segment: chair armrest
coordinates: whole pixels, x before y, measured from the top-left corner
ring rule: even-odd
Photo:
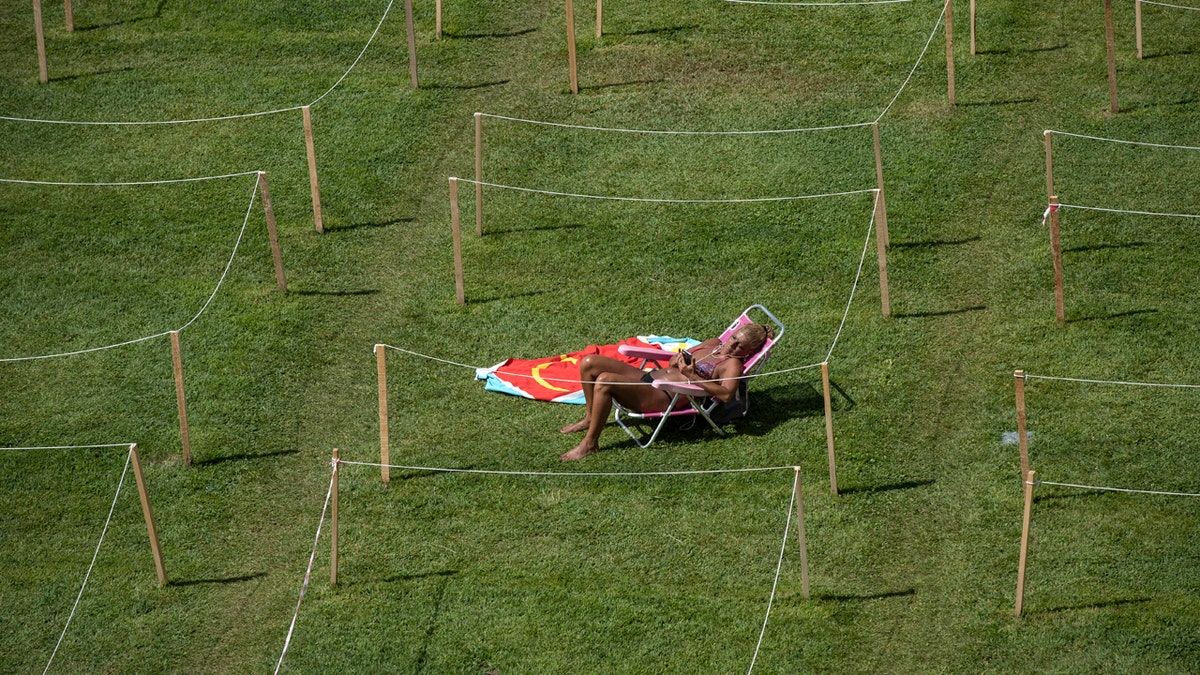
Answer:
[[[674,394],[680,394],[691,397],[696,397],[709,396],[705,389],[695,384],[665,380],[655,380],[652,387]]]
[[[649,348],[632,345],[623,344],[618,347],[618,352],[623,355],[635,358],[640,358],[655,361],[667,361],[675,353],[657,348]]]

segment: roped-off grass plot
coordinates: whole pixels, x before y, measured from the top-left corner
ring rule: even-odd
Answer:
[[[752,663],[773,592],[790,604],[801,593],[794,524],[788,517],[793,472],[787,466],[775,471],[709,475],[541,475],[507,476],[409,472],[389,490],[380,489],[373,468],[343,464],[339,584],[334,592],[320,579],[302,616],[287,663],[319,668],[344,659],[369,669],[402,659],[441,671],[466,662],[483,669],[517,662],[536,670],[590,670],[602,662],[607,670],[623,671],[657,667],[686,646],[690,660],[704,670],[740,670]],[[385,635],[361,633],[362,621],[373,615],[394,613],[399,606],[406,618]],[[433,648],[429,627],[447,622],[460,626],[450,649]],[[793,524],[778,591],[773,586],[786,525]],[[762,643],[763,656],[780,651],[768,636]],[[655,541],[647,549],[639,542],[648,534]],[[345,622],[337,617],[347,611],[357,618]],[[467,497],[481,488],[489,497]]]
[[[1200,19],[1200,7],[1179,3],[1167,3],[1148,0],[1134,0],[1135,16],[1135,35],[1137,55],[1139,59],[1146,58],[1146,51],[1144,47],[1144,38],[1147,15],[1149,15],[1151,26],[1151,44],[1158,48],[1150,50],[1151,57],[1176,54],[1175,50],[1180,43],[1180,37],[1196,34],[1194,30],[1189,30],[1189,26],[1195,26]],[[1167,26],[1171,27],[1163,30]]]
[[[139,495],[159,586],[167,581],[148,494],[135,446],[122,443],[71,447],[10,447],[0,449],[0,462],[4,462],[4,475],[20,485],[12,490],[2,516],[4,578],[0,580],[0,596],[6,609],[0,627],[28,648],[16,656],[26,669],[41,665],[48,672],[61,651],[59,666],[79,662],[81,647],[89,642],[78,629],[68,640],[69,629],[77,614],[87,615],[81,622],[96,628],[96,619],[113,609],[95,601],[96,591],[86,594],[91,581],[112,591],[122,580],[128,583],[124,595],[133,595],[153,574],[145,556],[135,556],[132,549],[134,520],[124,510],[118,515],[118,505],[129,507],[130,499],[120,500],[125,488]],[[69,480],[73,490],[63,490],[63,483]]]
[[[466,242],[468,294],[483,301],[534,295],[558,295],[565,305],[581,308],[579,317],[551,316],[549,321],[578,336],[615,323],[641,334],[652,326],[634,327],[633,322],[669,323],[707,321],[711,315],[726,316],[752,301],[785,305],[788,314],[835,319],[820,333],[831,336],[854,281],[865,239],[873,229],[871,191],[854,195],[820,198],[822,203],[685,205],[567,205],[557,197],[517,195],[514,202],[555,200],[567,209],[521,208],[528,231],[490,234],[480,240]],[[621,296],[639,301],[639,316],[606,316],[605,306]],[[869,267],[871,304],[878,311],[878,275]],[[819,352],[829,339],[817,339]]]
[[[1058,319],[1101,316],[1103,312],[1133,315],[1159,311],[1159,305],[1181,303],[1179,281],[1187,278],[1186,252],[1200,253],[1194,234],[1196,222],[1200,222],[1200,200],[1182,177],[1200,169],[1200,146],[1121,138],[1108,138],[1049,130],[1045,134],[1048,198],[1054,205],[1046,212],[1055,272],[1055,306]],[[1164,321],[1187,321],[1186,316],[1162,317]],[[1067,312],[1068,306],[1084,305],[1080,312]],[[1180,257],[1166,255],[1168,249]]]
[[[777,283],[785,284],[789,267],[800,281],[806,276],[804,254],[831,249],[857,251],[858,245],[841,245],[846,236],[845,217],[833,222],[830,215],[857,211],[858,202],[870,202],[876,179],[870,127],[787,133],[678,135],[550,127],[489,119],[489,134],[480,159],[484,169],[464,175],[482,175],[483,214],[463,208],[465,223],[474,219],[484,238],[482,242],[465,241],[465,259],[473,264],[481,256],[488,270],[500,271],[509,256],[527,272],[523,276],[479,274],[483,281],[529,279],[539,293],[548,290],[531,272],[548,269],[550,286],[559,285],[582,305],[588,295],[600,306],[606,293],[633,293],[648,281],[658,294],[647,294],[645,305],[668,304],[671,294],[701,291],[711,300],[716,287],[735,297],[730,304],[743,304],[737,284],[768,290]],[[458,199],[470,207],[469,181]],[[604,284],[579,288],[591,276]],[[760,259],[767,246],[776,254],[771,260]],[[739,172],[711,170],[715,167],[739,167]]]
[[[880,186],[880,151],[872,146],[877,139],[878,122],[859,122],[815,127],[687,129],[614,128],[523,119],[477,112],[475,116],[475,198],[480,201],[489,186],[478,183],[503,184],[512,189],[553,191],[567,195],[583,192],[594,198],[654,202],[757,201],[846,192]],[[476,211],[477,234],[485,232],[483,211]],[[713,171],[713,167],[739,167],[738,171]]]
[[[4,192],[4,244],[20,265],[7,266],[2,281],[9,294],[4,320],[13,330],[13,341],[6,344],[2,358],[43,357],[40,346],[57,343],[57,352],[73,352],[98,348],[158,333],[161,328],[185,325],[205,304],[241,241],[252,198],[257,195],[257,174],[250,173],[198,183],[143,185],[43,185],[0,182]],[[111,317],[109,321],[93,321],[92,311]],[[107,207],[115,207],[122,215],[115,218],[104,213]]]
[[[780,396],[798,381],[821,401],[821,364],[836,360],[837,340],[854,340],[863,315],[876,312],[878,292],[865,288],[877,279],[869,270],[863,274],[875,227],[874,191],[785,204],[651,205],[652,210],[681,209],[691,217],[677,220],[656,214],[655,223],[667,233],[660,241],[646,235],[646,226],[622,220],[631,209],[644,210],[645,204],[621,204],[615,209],[592,208],[574,228],[547,227],[548,236],[531,237],[537,228],[487,234],[472,255],[487,262],[484,290],[507,283],[496,293],[528,323],[500,323],[491,343],[478,346],[477,353],[462,357],[463,344],[391,345],[406,353],[391,356],[393,378],[380,382],[381,394],[397,423],[389,428],[400,452],[391,456],[397,463],[442,466],[447,459],[474,464],[468,444],[446,445],[445,436],[478,436],[481,442],[511,443],[500,435],[512,432],[515,439],[541,438],[547,445],[560,440],[545,416],[579,415],[573,406],[561,411],[522,407],[498,414],[514,415],[522,422],[494,423],[498,405],[508,410],[511,402],[479,404],[465,383],[475,376],[472,367],[483,368],[507,357],[534,358],[646,334],[702,337],[719,331],[723,324],[713,325],[712,317],[749,297],[768,306],[789,325],[789,343],[778,351],[756,388],[764,387],[764,411],[798,402],[794,391],[773,404],[770,390]],[[715,210],[748,210],[749,222],[713,222]],[[413,415],[432,406],[459,421],[449,427],[442,415]],[[572,313],[545,310],[547,300],[554,306],[573,307]],[[628,309],[615,313],[611,308],[624,301]],[[545,429],[545,434],[527,428],[529,422]],[[846,393],[836,392],[839,411]],[[535,304],[523,298],[548,296]],[[793,460],[775,456],[773,464]],[[422,383],[437,383],[432,393]],[[757,424],[753,414],[745,423]]]
[[[10,383],[2,402],[5,438],[33,439],[38,428],[51,428],[50,441],[87,436],[95,424],[80,401],[100,401],[112,396],[110,380],[122,383],[117,395],[129,405],[137,402],[147,416],[121,420],[122,433],[137,434],[162,423],[163,417],[153,412],[171,410],[169,396],[154,397],[152,344],[162,363],[174,368],[180,428],[169,445],[190,463],[181,356],[181,334],[201,319],[227,282],[231,286],[254,276],[243,261],[237,282],[228,279],[241,249],[246,259],[262,253],[264,241],[242,247],[257,198],[266,180],[256,171],[208,180],[143,184],[48,184],[1,182],[0,188],[9,192],[3,230],[5,249],[18,264],[7,266],[1,279],[8,298],[2,324],[12,333],[0,362]],[[272,249],[278,286],[283,286],[277,238],[270,215]],[[126,216],[110,219],[95,215],[116,202]],[[161,444],[165,439],[153,433],[148,435]]]
[[[1157,16],[1173,15],[1174,28],[1161,35],[1165,46],[1153,57],[1176,56],[1195,44],[1188,36],[1195,36],[1194,23],[1200,19],[1200,7],[1143,0],[1134,0],[1132,7],[1109,0],[1103,0],[1101,14],[1091,18],[1093,24],[1087,34],[1093,36],[1102,47],[1107,71],[1108,97],[1108,112],[1115,115],[1121,108],[1119,91],[1118,74],[1118,62],[1130,64],[1130,68],[1149,69],[1148,64],[1142,60],[1145,55],[1143,47],[1143,15],[1149,5]],[[976,53],[976,1],[970,0],[970,52],[973,57]],[[1013,17],[985,3],[984,15],[991,13],[994,21],[1006,23],[1013,21]],[[1067,25],[1061,13],[1076,10],[1068,5],[1060,5],[1057,19],[1060,27]],[[990,51],[994,53],[1007,51],[1012,46],[996,44]],[[1130,50],[1136,53],[1137,62],[1130,62],[1127,56]],[[1053,15],[1049,12],[1042,12],[1048,24]],[[1098,80],[1101,67],[1090,70]],[[1136,88],[1129,98],[1140,99]],[[953,5],[952,0],[947,0],[947,9]],[[985,35],[981,39],[993,44]],[[1133,50],[1126,46],[1133,42]],[[950,72],[953,79],[953,67]]]
[[[1142,606],[1140,620],[1162,624],[1165,640],[1178,641],[1182,636],[1166,619],[1173,613],[1194,613],[1197,579],[1190,570],[1196,531],[1192,515],[1200,498],[1200,474],[1186,458],[1193,454],[1196,384],[1102,380],[1029,373],[1018,378],[1017,410],[1025,415],[1029,441],[1021,447],[1036,484],[1026,485],[1025,535],[1029,554],[1022,550],[1021,586],[1017,590],[1016,613],[1021,614],[1023,606],[1038,609],[1077,604]],[[1093,541],[1091,547],[1081,544],[1083,538]]]
[[[53,100],[55,95],[68,97],[52,109],[60,110],[86,104],[88,95],[111,92],[106,86],[116,83],[127,93],[136,88],[142,95],[123,102],[139,109],[138,113],[108,119],[130,121],[185,119],[257,112],[308,103],[321,91],[300,89],[295,85],[307,82],[327,65],[327,58],[341,58],[344,67],[352,62],[390,4],[385,0],[366,4],[299,2],[284,7],[208,5],[194,2],[185,7],[169,7],[155,0],[124,0],[107,3],[78,2],[73,5],[74,31],[66,30],[63,5],[41,2],[49,83],[30,93]],[[33,14],[24,12],[11,14],[4,23],[12,33],[23,37],[7,44],[11,64],[28,64],[27,80],[39,73],[35,59]],[[224,50],[219,69],[207,58],[194,58],[217,40]],[[126,40],[134,40],[149,27],[160,39],[140,42],[137,52],[118,48]],[[210,86],[216,81],[237,91],[215,100]],[[174,98],[180,107],[167,111],[153,102]],[[221,103],[221,109],[201,109],[204,103]],[[297,35],[323,36],[323,39],[297,40]],[[65,92],[58,85],[65,81],[76,83]],[[264,50],[273,50],[276,58],[262,59]],[[26,117],[67,119],[44,115]]]

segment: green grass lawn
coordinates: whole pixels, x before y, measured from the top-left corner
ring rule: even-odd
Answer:
[[[716,2],[605,3],[604,35],[596,39],[591,5],[576,5],[580,94],[569,94],[562,6],[509,0],[445,4],[444,38],[434,38],[433,3],[416,3],[421,89],[410,88],[402,4],[393,7],[358,66],[312,109],[326,233],[314,232],[300,111],[185,125],[60,125],[0,120],[0,178],[52,182],[136,182],[267,171],[290,292],[276,291],[264,217],[249,176],[150,186],[94,187],[0,183],[0,360],[86,350],[181,328],[206,306],[246,222],[237,254],[212,303],[181,334],[194,464],[183,465],[167,337],[74,356],[0,363],[0,448],[138,442],[171,583],[159,588],[131,474],[127,476],[85,592],[51,666],[57,672],[252,672],[273,670],[284,646],[329,483],[332,448],[352,462],[379,461],[374,344],[383,343],[474,366],[554,354],[644,333],[710,337],[748,305],[761,301],[788,325],[769,371],[822,362],[841,323],[871,220],[870,194],[782,202],[683,204],[591,200],[486,188],[484,237],[475,237],[473,186],[461,185],[467,304],[456,305],[447,177],[474,177],[474,112],[597,127],[708,132],[840,126],[880,120],[890,233],[891,318],[882,317],[873,241],[831,365],[840,495],[830,495],[819,370],[800,370],[755,381],[751,415],[728,436],[674,427],[648,451],[607,429],[600,454],[566,467],[556,457],[576,442],[556,431],[581,411],[485,393],[468,369],[388,351],[391,461],[399,465],[523,472],[642,472],[800,466],[803,481],[812,595],[803,599],[795,535],[788,539],[756,672],[1200,671],[1200,522],[1195,499],[1038,487],[1023,618],[1013,617],[1022,499],[1016,446],[1001,442],[1016,426],[1012,371],[1093,379],[1200,384],[1196,220],[1068,209],[1061,211],[1067,322],[1056,324],[1045,200],[1043,130],[1200,147],[1200,14],[1146,5],[1145,59],[1135,58],[1132,3],[1115,3],[1120,113],[1109,114],[1101,2],[979,2],[976,56],[968,55],[966,2],[955,7],[957,106],[948,105],[942,31],[891,108],[943,9],[934,1],[858,7],[767,7]],[[793,472],[623,477],[466,474],[396,469],[386,486],[373,466],[341,468],[339,586],[331,587],[328,518],[284,672],[741,672],[750,667],[775,583]],[[387,3],[75,2],[75,32],[65,32],[61,5],[44,6],[51,82],[39,85],[30,6],[0,8],[0,116],[78,121],[161,121],[245,114],[310,104],[338,81],[376,28]],[[753,136],[633,135],[484,120],[484,180],[534,190],[653,199],[752,199],[862,190],[876,186],[870,127]],[[0,671],[33,673],[46,667],[90,563],[123,469],[123,448],[0,451]],[[1031,379],[1026,386],[1033,467],[1045,481],[1198,493],[1196,390],[1128,388]],[[1055,135],[1055,189],[1066,205],[1200,215],[1200,151],[1127,146]]]

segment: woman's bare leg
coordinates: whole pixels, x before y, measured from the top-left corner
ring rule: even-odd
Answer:
[[[669,404],[669,397],[663,392],[647,386],[638,386],[642,376],[642,371],[612,359],[605,359],[621,366],[629,368],[632,372],[615,369],[623,372],[602,371],[596,374],[594,378],[580,378],[591,380],[585,391],[588,405],[582,423],[586,424],[587,431],[582,441],[570,451],[560,456],[560,460],[574,460],[581,459],[600,450],[598,442],[612,407],[614,399],[627,407],[642,411],[663,409]]]
[[[560,429],[560,433],[566,434],[573,433],[585,430],[589,423],[586,411],[583,419],[565,426]]]
[[[585,398],[585,409],[581,420],[565,426],[560,429],[560,433],[568,434],[583,431],[588,428],[594,393],[594,385],[595,379],[602,371],[593,364],[593,355],[584,356],[580,364],[580,377],[582,388]]]
[[[590,422],[595,381],[602,373],[613,373],[628,377],[634,375],[640,380],[643,371],[621,361],[607,357],[593,354],[585,356],[580,363],[580,378],[585,399],[585,409],[582,419],[576,422],[565,426],[560,429],[560,433],[573,433],[586,430]]]

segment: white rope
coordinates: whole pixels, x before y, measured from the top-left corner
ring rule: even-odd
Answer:
[[[113,515],[117,501],[123,486],[123,482],[129,467],[132,455],[132,445],[130,445],[130,451],[127,455],[126,462],[111,506],[90,564],[74,604],[61,634],[43,672],[44,675],[48,672],[66,634],[85,589],[96,562],[102,544]]]
[[[91,121],[57,120],[15,117],[11,116],[0,116],[0,120],[18,122],[55,124],[87,126],[140,126],[180,124],[221,121],[254,117],[293,111],[300,109],[304,106],[293,106],[293,107],[243,114],[235,114],[223,116],[180,120],[146,121]]]
[[[689,382],[694,384],[704,382],[720,382],[726,379],[733,380],[745,380],[772,375],[784,374],[818,367],[823,364],[819,362],[806,365],[762,373],[749,374],[730,378],[702,380],[693,379]],[[382,343],[383,348],[391,349],[406,354],[433,361],[470,369],[477,371],[487,370],[491,368],[459,363],[439,358],[403,348]],[[572,384],[584,384],[584,381],[576,379],[538,376],[542,380],[549,382],[554,382]],[[608,382],[612,386],[652,386],[648,383],[640,382]],[[507,376],[528,378],[532,378],[535,376],[516,373],[506,373]]]
[[[103,186],[131,186],[154,185],[190,182],[195,182],[245,176],[260,173],[257,171],[243,172],[212,176],[149,181],[113,182],[73,182],[41,181],[0,178],[0,183],[60,186],[86,186],[90,187]]]
[[[156,334],[104,346],[68,352],[35,356],[15,357],[4,358],[0,359],[0,363],[24,361],[64,357],[96,352],[129,345],[147,341],[168,335],[172,331],[165,331]]]
[[[768,5],[817,7],[838,6],[871,5],[893,4],[898,3],[912,2],[912,0],[870,0],[839,2],[773,2],[766,0],[723,0],[726,2],[736,4]]]
[[[834,130],[870,126],[872,123],[859,123],[819,127],[764,130],[704,131],[691,131],[655,130],[599,127],[595,126],[574,125],[504,116],[480,112],[480,116],[509,121],[562,128],[609,132],[666,135],[755,135],[793,133]],[[891,2],[907,2],[912,0],[887,0]]]
[[[209,297],[197,314],[189,321],[177,330],[181,332],[197,320],[204,312],[217,294],[223,283],[232,265],[241,242],[250,217],[258,191],[260,178],[255,181],[251,194],[249,203],[241,230],[240,230],[233,249],[221,276]]]
[[[825,362],[831,357],[838,340],[846,323],[850,309],[864,265],[869,243],[871,238],[871,227],[875,218],[879,200],[879,193],[876,192],[872,213],[871,220],[868,225],[867,236],[863,248],[858,267],[847,304],[840,324],[838,328],[826,357]]]
[[[945,15],[949,0],[943,5],[943,9],[918,58],[907,77],[893,98],[875,120],[877,124],[889,111],[906,87],[921,63]]]
[[[1049,218],[1052,213],[1057,212],[1060,205],[1058,204],[1049,204],[1043,213],[1041,222],[1041,226],[1045,227]]]
[[[1152,1],[1150,0],[1136,0],[1144,4],[1157,5],[1171,8],[1195,11],[1200,11],[1200,7],[1195,7],[1183,6]]]
[[[75,445],[53,446],[27,447],[8,447],[0,448],[0,451],[22,451],[45,450],[70,449],[89,449],[100,448],[123,447],[129,448],[131,443],[113,443],[111,444]]]
[[[400,465],[339,460],[339,464],[395,469],[432,472],[539,477],[629,477],[652,476],[703,475],[774,471],[784,469],[790,469],[794,467],[786,466],[728,469],[668,471],[632,472],[544,472],[470,469]]]
[[[19,122],[90,126],[138,126],[180,124],[223,121],[270,115],[298,110],[306,106],[298,105],[285,108],[249,113],[179,120],[141,121],[84,121],[39,119],[0,115],[0,120]],[[389,0],[389,3],[370,38],[358,56],[332,87],[312,101],[309,106],[314,105],[338,87],[356,66],[379,31],[395,0]]]
[[[34,356],[0,358],[0,363],[36,360],[71,356],[101,351],[146,341],[169,335],[172,331],[168,330],[152,335],[108,345],[69,352]],[[249,206],[241,229],[239,233],[232,252],[218,283],[201,309],[193,318],[176,331],[182,331],[196,321],[214,299],[229,271],[247,226],[251,210],[253,206],[259,185],[257,178],[253,187]]]
[[[374,31],[355,60],[337,81],[329,89],[314,100],[309,104],[310,108],[339,86],[343,80],[347,77],[359,62],[375,38],[394,3],[394,0],[389,0],[388,4]]]
[[[831,193],[796,196],[732,199],[678,199],[644,198],[606,196],[568,193],[512,186],[472,180],[463,178],[456,178],[457,182],[525,192],[568,197],[631,202],[670,203],[712,204],[723,203],[755,203],[789,201],[851,195],[872,192],[875,188]]]
[[[309,584],[317,550],[319,539],[325,516],[331,497],[337,469],[335,464],[316,533],[312,550],[293,617],[286,637],[285,642],[274,673],[278,675],[282,663],[290,644],[297,621],[300,608]]]
[[[1173,492],[1109,487],[1084,485],[1054,482],[1039,480],[1036,483],[1041,484],[1092,490],[1121,492],[1169,496],[1200,497],[1200,494],[1194,493]]]
[[[790,525],[793,507],[794,506],[799,484],[799,472],[796,470],[793,485],[793,489],[787,512],[787,517],[781,549],[766,613],[752,660],[746,675],[748,675],[753,671],[765,633],[779,578],[788,536],[790,531]]]
[[[1047,376],[1033,375],[1027,373],[1023,376],[1027,379],[1036,379],[1062,381],[1082,383],[1151,387],[1200,389],[1200,385],[1190,384],[1154,383],[1128,381],[1118,381]]]
[[[1084,139],[1132,145],[1173,149],[1194,150],[1200,150],[1200,147],[1162,144],[1145,142],[1133,141],[1101,137],[1085,135],[1053,130],[1046,130],[1047,133],[1055,134]]]
[[[1153,212],[1119,209],[1064,204],[1058,204],[1060,208],[1076,209],[1106,212],[1139,215],[1184,218],[1200,218],[1200,215],[1192,214],[1184,214]]]
[[[383,344],[383,348],[391,349],[403,353],[425,359],[464,368],[475,370],[481,370],[483,367],[460,363],[417,352],[403,348],[385,344]]]

